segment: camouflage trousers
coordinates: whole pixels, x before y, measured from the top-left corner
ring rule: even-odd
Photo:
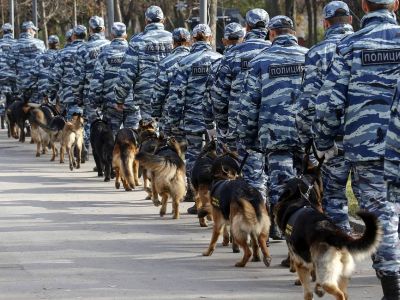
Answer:
[[[110,124],[112,130],[115,137],[122,125],[125,128],[130,128],[137,129],[141,118],[140,111],[129,110],[125,110],[122,112],[120,112],[112,108],[107,108],[105,112],[104,113],[104,120]]]
[[[389,187],[389,194],[387,194],[387,188],[384,179],[384,173],[383,162],[377,161],[370,162],[359,162],[351,164],[352,178],[352,188],[359,197],[358,201],[361,208],[375,214],[378,218],[381,224],[383,232],[382,240],[376,253],[372,256],[374,269],[381,275],[390,275],[400,272],[400,244],[398,232],[400,194],[400,190]]]
[[[98,116],[95,109],[90,105],[85,105],[84,114],[84,116],[86,120],[84,127],[84,146],[86,150],[88,150],[90,146],[90,133],[91,123],[97,119],[99,117]]]
[[[272,152],[267,155],[266,160],[267,167],[268,171],[268,183],[267,185],[270,204],[275,205],[278,201],[282,193],[283,193],[284,187],[288,180],[298,175],[294,165],[294,154],[288,151],[280,151],[278,152]]]
[[[195,162],[199,155],[202,149],[203,143],[203,135],[202,133],[194,134],[190,134],[186,133],[186,135],[187,149],[185,154],[186,166],[186,170],[187,178],[190,178],[191,172]]]
[[[242,171],[243,177],[248,183],[259,191],[265,200],[266,198],[266,192],[267,176],[265,172],[265,158],[263,153],[259,153],[251,150],[247,150],[248,154],[247,158]],[[244,147],[238,143],[237,145],[239,157],[241,164],[246,155],[246,151]]]
[[[351,231],[349,222],[348,211],[348,200],[346,196],[346,187],[350,172],[350,163],[345,160],[343,155],[340,155],[333,158],[322,166],[323,190],[323,208],[325,213],[340,227],[345,231],[349,233]]]

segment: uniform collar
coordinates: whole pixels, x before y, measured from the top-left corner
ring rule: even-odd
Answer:
[[[6,33],[8,34],[4,34],[3,37],[3,38],[8,39],[14,39],[14,37],[13,33]]]
[[[145,32],[155,30],[164,30],[164,25],[161,23],[151,23],[147,25],[146,26],[144,30]]]
[[[174,48],[171,53],[171,54],[175,53],[190,52],[190,47],[184,46],[179,46],[175,48]]]
[[[363,17],[361,21],[361,27],[363,28],[369,26],[385,23],[397,24],[396,17],[393,13],[385,9],[381,10],[379,10],[368,14]]]
[[[246,41],[252,39],[259,39],[266,40],[268,33],[269,32],[265,29],[253,29],[247,33],[244,39]]]
[[[94,33],[92,34],[91,34],[88,40],[89,41],[93,41],[98,40],[105,39],[105,37],[103,33]]]
[[[226,47],[225,48],[223,53],[225,54],[229,52],[235,45],[230,45]]]
[[[84,42],[85,41],[81,39],[77,39],[75,40],[70,44],[73,45],[79,44]]]
[[[275,38],[275,39],[272,44],[275,45],[279,45],[285,47],[296,45],[298,45],[298,41],[296,37],[295,36],[290,34],[285,34],[287,35],[281,35]]]
[[[20,34],[19,37],[20,38],[24,38],[33,39],[34,37],[33,35],[27,32],[24,32]]]
[[[207,50],[212,50],[212,48],[210,44],[206,42],[200,41],[201,42],[196,42],[192,45],[191,52],[195,52]]]
[[[326,30],[325,35],[325,39],[335,35],[340,35],[349,34],[354,32],[353,27],[349,24],[338,24],[333,26],[332,26]]]
[[[111,42],[111,44],[115,45],[116,44],[128,44],[128,42],[123,38],[114,38]]]

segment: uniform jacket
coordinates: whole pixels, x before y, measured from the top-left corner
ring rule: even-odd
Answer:
[[[245,146],[249,148],[256,147],[266,151],[276,151],[283,150],[287,151],[294,150],[298,147],[298,137],[295,122],[295,101],[300,89],[304,68],[305,56],[307,49],[298,45],[297,40],[293,35],[281,35],[276,38],[270,48],[254,58],[250,63],[249,73],[245,80],[242,92],[240,107],[238,115],[238,131],[239,137]]]
[[[299,134],[299,138],[303,145],[306,145],[312,137],[312,133],[311,129],[315,114],[315,101],[327,75],[337,49],[337,45],[344,36],[354,33],[351,25],[345,24],[331,26],[325,33],[325,39],[310,49],[306,56],[305,67],[305,73],[302,86],[302,92],[297,102],[297,109],[296,122]]]
[[[197,42],[192,45],[191,53],[178,62],[177,73],[171,87],[170,96],[169,100],[171,104],[168,113],[169,118],[168,122],[172,128],[178,127],[186,132],[197,133],[204,132],[206,129],[202,113],[204,109],[202,104],[206,101],[205,96],[207,88],[207,83],[208,77],[215,64],[221,59],[221,54],[214,52],[209,44],[202,42]]]
[[[12,47],[16,42],[14,38],[13,34],[4,34],[2,39],[1,37],[0,42],[0,90],[6,93],[11,92],[12,86],[12,82],[15,78],[12,75],[11,68],[10,70],[8,63],[8,56],[10,51]]]
[[[343,140],[345,156],[350,162],[383,160],[385,148],[385,140],[393,95],[400,72],[400,29],[393,14],[386,10],[381,10],[366,15],[362,21],[362,29],[355,33],[344,38],[338,45],[338,50],[331,69],[316,101],[316,115],[313,129],[317,146],[321,150],[326,150],[332,147],[336,136],[340,134],[342,116],[344,119],[344,136]]]
[[[54,49],[50,49],[45,52],[39,55],[36,59],[34,66],[31,71],[32,76],[33,80],[36,80],[38,84],[38,92],[41,97],[47,94],[47,92],[49,85],[49,80],[53,75],[53,70],[56,58],[60,51]]]
[[[161,60],[167,56],[172,51],[173,45],[172,34],[164,29],[164,25],[160,23],[151,23],[145,27],[144,32],[132,37],[129,43],[129,47],[125,55],[119,74],[119,79],[115,89],[116,102],[120,103],[124,103],[129,94],[129,91],[133,88],[134,101],[140,106],[141,112],[143,118],[151,117],[151,103],[153,92],[154,83],[158,72],[158,66]]]
[[[87,42],[80,45],[77,50],[76,55],[75,61],[76,65],[74,71],[75,69],[75,76],[72,82],[72,87],[74,95],[78,102],[82,101],[86,105],[90,105],[90,100],[88,96],[89,92],[90,83],[93,77],[94,67],[98,57],[101,51],[106,45],[110,44],[110,41],[106,40],[103,34],[99,33],[95,33],[90,36]]]

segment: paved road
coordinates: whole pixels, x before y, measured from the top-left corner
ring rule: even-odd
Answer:
[[[233,267],[239,255],[231,253],[230,249],[219,246],[211,257],[203,257],[199,254],[207,247],[212,228],[200,228],[195,218],[185,213],[190,203],[181,204],[182,219],[173,221],[169,215],[161,219],[149,200],[144,200],[145,193],[140,189],[132,192],[116,191],[112,182],[105,183],[90,171],[94,166],[93,159],[84,165],[81,170],[70,172],[67,165],[49,161],[49,154],[35,159],[33,145],[8,139],[2,129],[0,137],[0,299],[212,299],[283,299],[287,300],[302,299],[302,289],[293,285],[295,276],[279,266],[286,253],[284,243],[274,243],[270,246],[273,257],[272,266],[268,269],[261,263],[250,263],[243,269]],[[350,299],[380,299],[380,288],[368,261],[358,265],[350,286]]]

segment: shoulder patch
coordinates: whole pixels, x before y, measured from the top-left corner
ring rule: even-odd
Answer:
[[[107,60],[108,64],[114,66],[121,65],[123,61],[124,56],[123,55],[119,56],[109,57]]]
[[[168,43],[148,43],[146,46],[145,50],[146,54],[160,54],[158,53],[166,54],[171,52],[172,50],[172,45]]]
[[[400,49],[380,49],[378,50],[363,50],[362,53],[362,65],[364,66],[375,65],[396,64],[400,64]]]
[[[250,59],[242,58],[241,61],[241,70],[243,71],[248,70],[250,61]]]
[[[95,50],[91,50],[89,53],[89,58],[91,59],[95,59],[99,56],[100,52],[100,49],[93,49]]]
[[[210,66],[206,65],[202,65],[198,66],[192,66],[192,75],[195,76],[203,76],[208,75]]]
[[[273,65],[269,66],[269,77],[272,78],[287,77],[302,76],[305,68],[304,64],[284,64],[282,65]]]

